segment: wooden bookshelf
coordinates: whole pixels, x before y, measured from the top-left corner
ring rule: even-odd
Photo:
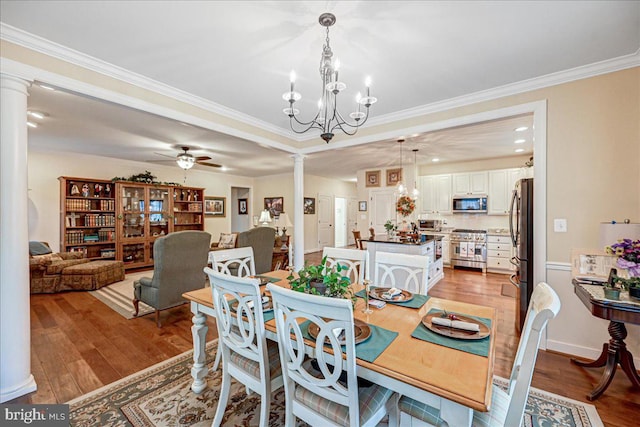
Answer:
[[[59,177],[60,187],[60,251],[82,252],[89,259],[115,259],[116,251],[116,240],[115,229],[116,219],[115,186],[111,181],[97,179],[66,177]]]

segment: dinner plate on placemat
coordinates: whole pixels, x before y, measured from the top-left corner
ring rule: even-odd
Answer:
[[[274,309],[273,304],[273,299],[267,296],[263,296],[263,301],[266,297],[267,301],[263,303],[263,313],[266,312],[272,311]],[[237,311],[238,302],[237,300],[232,303],[231,308],[233,311]]]
[[[391,288],[380,287],[376,287],[371,289],[369,295],[373,298],[388,302],[405,302],[409,301],[413,299],[413,294],[406,290],[401,290],[401,293],[390,298],[385,297],[384,293],[388,292]]]
[[[367,340],[371,335],[371,329],[369,325],[365,322],[358,319],[354,319],[354,332],[355,344],[358,344]],[[308,325],[308,332],[310,336],[314,339],[316,339],[319,332],[319,326],[312,322]],[[342,345],[346,345],[346,341],[343,336],[343,334],[341,334],[337,341]],[[326,340],[328,344],[328,337]]]
[[[481,330],[477,331],[470,331],[441,325],[433,324],[431,320],[434,317],[440,317],[440,313],[431,313],[426,315],[422,319],[422,324],[428,329],[435,333],[449,337],[458,339],[471,340],[476,340],[484,338],[490,335],[490,329],[483,323],[470,317],[456,314],[457,320],[465,322],[477,324]]]

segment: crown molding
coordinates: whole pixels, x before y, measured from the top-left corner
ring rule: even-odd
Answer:
[[[609,73],[635,67],[640,65],[640,48],[635,53],[578,67],[549,74],[498,87],[477,92],[400,111],[368,119],[371,126],[381,125],[456,108],[518,94]]]
[[[205,99],[119,67],[9,25],[0,22],[0,34],[2,39],[50,56],[82,67],[119,80],[172,98],[217,114],[289,139],[299,144],[319,138],[316,134],[294,135],[289,129],[280,127]],[[622,70],[640,65],[640,48],[635,53],[525,80],[514,83],[391,113],[368,119],[367,128],[383,125],[495,99]],[[324,151],[316,147],[296,147],[304,152]],[[377,134],[366,139],[380,139]]]
[[[288,130],[230,108],[160,82],[67,47],[1,22],[0,29],[1,38],[7,41],[107,76],[141,88],[149,90],[208,111],[261,129],[294,140]]]

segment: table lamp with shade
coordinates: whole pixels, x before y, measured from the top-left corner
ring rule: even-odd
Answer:
[[[286,213],[282,213],[275,219],[274,223],[276,227],[276,246],[281,247],[286,246],[287,238],[286,233],[287,227],[292,227],[293,225],[290,220]],[[278,232],[280,227],[282,229],[282,233]]]
[[[262,226],[268,226],[272,221],[272,219],[268,210],[267,211],[266,209],[262,211],[260,215],[259,222]]]

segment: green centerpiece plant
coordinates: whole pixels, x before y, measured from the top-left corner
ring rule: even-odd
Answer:
[[[349,268],[338,263],[330,270],[326,264],[327,258],[325,255],[319,265],[310,265],[306,264],[298,273],[297,279],[292,273],[286,278],[288,279],[292,290],[310,294],[344,299],[351,298],[353,301],[353,295],[350,287],[351,281],[349,277],[341,273]]]

